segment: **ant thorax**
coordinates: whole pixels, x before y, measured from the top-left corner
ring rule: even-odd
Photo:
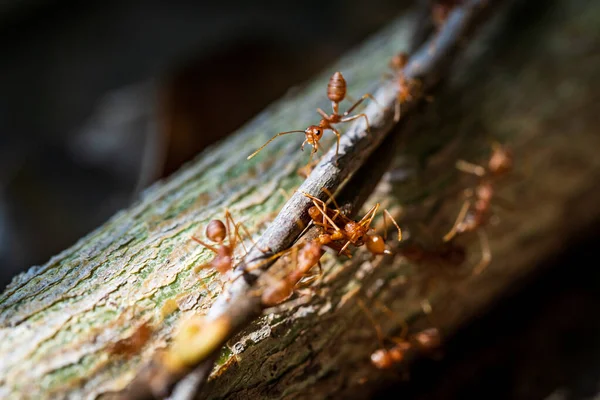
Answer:
[[[348,239],[353,245],[358,246],[364,244],[364,239],[369,228],[362,225],[354,221],[351,221],[345,224],[344,229]]]

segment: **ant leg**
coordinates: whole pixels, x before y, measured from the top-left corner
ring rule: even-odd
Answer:
[[[339,250],[338,255],[341,255],[347,248],[351,243],[350,241],[346,241],[346,242],[343,247]]]
[[[284,135],[291,133],[305,133],[305,131],[303,130],[292,130],[294,131],[281,132],[277,134],[270,139],[263,145],[253,153],[249,156],[248,155],[247,160],[249,160],[259,153],[264,147],[265,147],[272,141],[278,137]]]
[[[305,192],[301,191],[298,191],[301,193],[311,200],[314,202],[319,203],[323,209],[325,209],[327,208],[327,204],[325,202],[318,198]]]
[[[376,301],[377,306],[383,310],[391,319],[395,320],[400,323],[401,327],[400,337],[402,341],[404,341],[408,334],[409,329],[408,325],[405,320],[399,319],[397,315],[388,307],[379,301]]]
[[[367,93],[366,93],[347,110],[342,116],[342,117],[346,117],[347,116],[359,105],[367,98],[374,102],[380,109],[385,109],[371,94]]]
[[[203,246],[208,249],[212,251],[216,254],[218,253],[218,250],[213,246],[199,239],[194,236],[193,236],[190,238]]]
[[[458,227],[464,220],[471,205],[471,202],[467,199],[463,204],[463,205],[451,230],[443,237],[443,242],[447,242],[451,240],[455,237],[458,232]]]
[[[484,167],[479,165],[475,164],[462,160],[458,160],[456,163],[456,168],[461,171],[467,173],[473,174],[480,177],[484,177],[486,175],[486,171]]]
[[[250,266],[245,266],[241,274],[237,274],[239,275],[232,280],[233,281],[234,281],[245,274],[253,271],[274,260],[290,252],[293,248],[290,248],[271,255],[263,259],[259,262]]]
[[[336,211],[337,211],[340,213],[337,215],[342,214],[341,210],[332,193],[326,187],[322,187],[321,190],[322,191],[328,196],[330,200],[334,205],[336,207]]]
[[[296,173],[303,178],[307,178],[316,164],[318,164],[322,158],[323,157],[311,162],[304,166],[299,168]]]
[[[301,145],[301,151],[304,151],[304,147],[307,142],[308,144],[308,139],[307,139],[303,141]]]
[[[242,223],[236,223],[228,209],[225,209],[225,216],[229,238],[229,244],[233,250],[237,244],[237,240],[240,241],[244,250],[245,254],[248,254],[248,251],[239,233],[239,225]],[[234,228],[232,233],[230,226],[230,221]]]
[[[230,225],[230,221],[235,227],[235,222],[232,217],[228,209],[225,209],[225,221],[226,225],[227,237],[229,244],[231,244],[233,239],[232,234],[231,226]]]
[[[255,240],[252,237],[252,236],[249,231],[244,224],[240,222],[239,225],[240,229],[244,231],[244,233],[251,242],[253,245],[255,247],[264,254],[265,254],[269,252],[269,248],[265,249],[259,247]],[[241,236],[240,239],[241,241]]]
[[[312,168],[311,163],[312,165],[314,155],[318,150],[319,148],[317,143],[316,142],[313,146],[313,148],[310,153],[309,160],[306,167],[307,167],[308,171],[307,171],[309,175],[312,171]]]
[[[318,108],[317,109],[317,113],[318,113],[324,118],[328,120],[329,118],[329,117],[322,109]]]
[[[324,210],[326,207],[325,203],[321,200],[305,192],[300,192],[303,194],[307,197],[312,200],[315,206],[323,216],[325,220],[330,223],[335,230],[341,232],[341,230],[335,223],[327,214]],[[324,204],[323,205],[324,209],[320,207],[318,203]]]
[[[334,229],[339,232],[341,232],[341,230],[335,223],[327,214],[325,210],[325,209],[320,208],[313,198],[313,203],[315,206],[321,213],[326,221],[326,222],[330,223],[333,228]]]
[[[381,327],[376,321],[372,314],[368,309],[362,300],[362,299],[358,298],[357,303],[362,310],[370,321],[375,329],[379,344],[381,349],[385,349],[384,340],[384,336],[382,332]]]
[[[400,98],[398,98],[395,104],[394,122],[398,122],[400,120],[401,112],[401,102]]]
[[[370,227],[371,223],[379,208],[380,204],[376,203],[363,217],[358,223],[359,225],[364,226]]]
[[[397,229],[398,231],[398,241],[402,241],[402,233],[401,229],[393,217],[389,212],[387,209],[385,209],[383,219],[384,217],[384,224],[385,228],[384,235],[385,235],[384,240],[388,239],[387,238],[387,224],[386,217],[390,219]]]
[[[331,129],[336,136],[336,152],[335,156],[336,160],[336,164],[337,166],[337,162],[339,151],[340,140],[341,136],[340,133],[337,129],[333,128],[331,128]]]
[[[479,275],[489,264],[491,262],[492,256],[489,244],[489,241],[486,233],[483,229],[479,229],[478,234],[480,241],[481,248],[482,254],[482,258],[478,265],[474,268],[473,273],[475,275]]]
[[[246,250],[245,246],[243,243],[243,239],[240,234],[239,232],[240,226],[244,229],[246,233],[249,237],[251,241],[255,244],[248,232],[248,230],[244,227],[242,222],[236,223],[231,214],[228,208],[225,212],[225,217],[227,222],[231,221],[231,222],[234,226],[234,232],[233,237],[238,239],[234,239],[236,240],[240,240],[240,241],[244,247],[245,251]],[[231,242],[231,237],[230,239],[230,244]],[[229,229],[229,224],[228,227]]]
[[[234,235],[235,239],[234,246],[236,245],[238,240],[241,244],[243,248],[246,255],[248,254],[248,250],[243,240],[239,231],[242,224],[241,222],[237,224],[236,223],[234,230]]]
[[[362,113],[353,116],[341,119],[340,123],[341,122],[349,122],[356,119],[361,118],[365,118],[366,124],[366,130],[370,135],[370,126],[368,118],[366,114]]]
[[[334,214],[332,219],[334,220],[340,215],[344,216],[341,209],[333,196],[333,195],[327,188],[323,187],[322,186],[321,190],[328,195],[329,199],[334,205],[336,207],[335,214]]]

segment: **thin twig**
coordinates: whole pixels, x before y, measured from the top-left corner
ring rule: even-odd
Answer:
[[[174,357],[156,360],[146,368],[144,374],[140,374],[122,394],[126,398],[146,399],[155,396],[163,396],[180,380],[192,371],[194,367],[200,365],[196,371],[203,371],[201,378],[206,379],[213,364],[214,356],[228,339],[260,315],[263,309],[258,295],[253,294],[256,280],[275,260],[249,272],[245,271],[259,260],[264,259],[265,255],[260,249],[268,249],[273,253],[288,249],[302,232],[309,220],[307,211],[311,204],[310,200],[298,191],[303,191],[325,200],[323,188],[335,193],[358,171],[394,126],[393,112],[397,96],[397,85],[387,82],[379,86],[375,92],[376,99],[385,109],[373,104],[369,105],[364,112],[369,117],[370,133],[366,132],[366,126],[362,119],[350,127],[340,141],[339,155],[336,163],[334,147],[327,153],[306,180],[292,196],[244,259],[236,268],[232,281],[215,302],[205,318],[205,324],[198,335],[206,338],[195,340],[186,347],[185,362],[174,362]],[[418,92],[412,93],[412,102],[402,104],[402,118],[406,118],[408,113],[430,88],[438,82],[441,77],[448,74],[450,60],[474,28],[485,19],[488,10],[501,1],[481,0],[470,0],[455,8],[449,16],[443,28],[427,41],[413,54],[404,70],[405,77],[409,80],[418,80],[422,83]]]

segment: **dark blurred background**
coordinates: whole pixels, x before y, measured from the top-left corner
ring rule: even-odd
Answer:
[[[129,205],[141,189],[170,174],[201,150],[235,130],[292,87],[302,83],[398,15],[415,1],[369,0],[283,2],[222,0],[208,4],[188,1],[130,0],[95,2],[60,0],[5,0],[0,2],[0,196],[0,287],[4,287],[14,275],[35,264],[41,264],[108,219],[114,212]],[[598,270],[584,269],[584,257],[595,255],[596,242],[581,240],[567,247],[572,251],[547,269],[547,273],[451,339],[444,361],[417,364],[410,382],[380,389],[384,398],[579,399],[600,398],[600,326],[592,317],[600,304]],[[600,226],[589,236],[598,237]],[[572,268],[565,280],[564,268]]]
[[[41,264],[108,219],[112,214],[131,203],[138,191],[160,178],[170,174],[205,147],[232,132],[289,89],[305,81],[398,15],[411,1],[373,0],[368,2],[348,0],[285,2],[223,0],[219,2],[132,0],[93,2],[61,0],[7,0],[0,2],[0,91],[0,287],[4,287],[15,275],[32,265]]]

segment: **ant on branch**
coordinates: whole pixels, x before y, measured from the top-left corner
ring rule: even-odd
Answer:
[[[339,104],[346,98],[347,88],[346,82],[341,72],[335,72],[329,81],[327,88],[327,95],[332,104],[332,114],[329,115],[319,108],[317,108],[317,112],[323,117],[318,125],[312,125],[304,130],[295,130],[278,133],[253,153],[247,157],[248,161],[256,155],[273,140],[280,136],[292,133],[304,133],[306,138],[300,147],[303,151],[306,143],[313,147],[310,154],[309,165],[312,160],[313,155],[319,150],[319,142],[323,136],[324,130],[330,130],[337,136],[336,151],[336,161],[339,152],[340,136],[340,132],[333,126],[337,124],[349,122],[361,118],[365,118],[367,132],[370,133],[370,127],[368,118],[366,114],[362,113],[354,115],[349,114],[367,98],[380,105],[370,93],[365,94],[346,111],[342,114],[339,113]]]
[[[391,348],[386,348],[384,341],[384,336],[381,327],[377,322],[362,300],[358,298],[358,304],[369,319],[375,329],[380,347],[371,354],[371,362],[377,369],[388,369],[400,363],[405,360],[410,352],[418,352],[424,354],[430,354],[439,348],[441,344],[441,336],[438,328],[428,328],[411,335],[408,334],[409,329],[405,321],[401,321],[402,329],[399,336],[389,338],[394,344]],[[390,309],[382,304],[379,304],[386,314],[395,319],[397,318]]]
[[[513,157],[511,149],[494,142],[492,148],[492,153],[488,161],[487,167],[470,163],[463,160],[457,161],[456,166],[461,171],[475,175],[480,179],[476,188],[465,191],[466,199],[451,230],[443,237],[444,242],[449,242],[456,236],[463,233],[477,231],[479,236],[482,250],[482,258],[479,264],[474,268],[474,274],[479,274],[491,261],[492,256],[487,236],[483,228],[488,219],[494,195],[494,179],[502,176],[513,169]]]
[[[264,306],[273,306],[281,303],[290,297],[293,293],[295,287],[300,280],[316,265],[321,270],[320,260],[324,252],[320,243],[316,240],[302,242],[286,251],[292,253],[293,266],[291,272],[285,277],[274,284],[266,288],[261,295],[261,300]]]
[[[192,235],[192,239],[206,248],[214,252],[215,256],[209,265],[220,273],[225,274],[233,268],[233,255],[239,239],[246,253],[248,253],[239,231],[243,229],[254,245],[256,245],[248,231],[242,223],[236,223],[233,218],[230,212],[226,209],[225,214],[225,223],[218,219],[211,220],[207,226],[205,231],[206,237],[217,245],[209,244]],[[228,240],[228,244],[224,244],[226,237]],[[231,228],[233,225],[233,231]]]
[[[434,26],[438,31],[444,25],[450,13],[454,8],[462,3],[462,0],[434,0],[431,6],[431,19]]]
[[[391,75],[386,73],[386,77],[394,80],[398,87],[397,99],[395,105],[394,122],[398,122],[400,120],[401,112],[401,105],[408,101],[412,101],[413,97],[411,92],[415,86],[416,81],[407,79],[404,73],[404,69],[408,62],[409,58],[408,54],[404,52],[400,52],[392,57],[389,64],[392,71]]]
[[[329,245],[333,242],[341,241],[345,242],[337,254],[343,254],[350,244],[359,247],[365,244],[368,251],[374,255],[385,254],[389,254],[389,250],[385,249],[385,239],[377,234],[369,234],[370,226],[379,208],[379,203],[375,204],[363,217],[359,222],[355,221],[347,217],[341,210],[329,192],[324,189],[334,204],[336,210],[331,209],[321,200],[307,193],[301,192],[307,197],[312,200],[313,205],[309,210],[309,214],[314,224],[323,228],[324,232],[318,237],[322,245]],[[387,218],[389,218],[398,230],[398,240],[401,240],[402,234],[401,229],[395,220],[387,210],[384,210],[384,220],[385,228],[384,235],[387,236]]]

